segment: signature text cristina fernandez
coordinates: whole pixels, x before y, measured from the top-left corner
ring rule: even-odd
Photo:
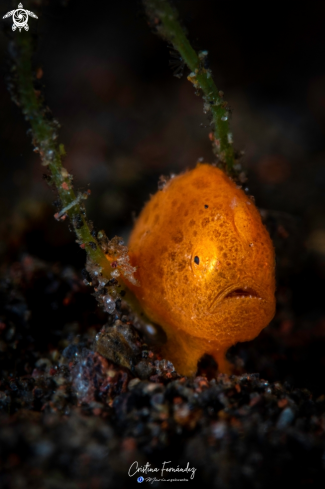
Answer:
[[[139,466],[138,461],[134,461],[131,465],[127,474],[131,477],[139,473],[145,474],[156,473],[156,474],[160,472],[161,478],[168,473],[191,473],[190,478],[194,480],[195,473],[197,469],[189,466],[189,462],[188,461],[186,467],[180,467],[177,464],[177,468],[166,465],[171,463],[171,461],[164,461],[161,468],[151,467],[151,464],[147,462],[144,466]]]

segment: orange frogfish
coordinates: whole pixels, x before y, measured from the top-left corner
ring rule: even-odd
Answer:
[[[163,189],[158,191],[145,206],[136,222],[129,241],[129,253],[131,264],[137,267],[136,276],[139,286],[124,280],[136,296],[148,317],[163,328],[167,336],[167,341],[162,347],[162,356],[172,362],[179,373],[187,376],[196,374],[198,360],[205,354],[212,355],[218,364],[219,372],[230,372],[230,367],[225,357],[227,349],[236,343],[254,339],[268,324],[275,314],[275,257],[271,239],[252,200],[221,170],[209,164],[201,164],[195,168],[169,180]]]

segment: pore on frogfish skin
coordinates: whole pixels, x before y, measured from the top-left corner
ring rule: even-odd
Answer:
[[[205,354],[213,355],[218,364],[219,372],[229,372],[229,366],[225,358],[226,350],[235,343],[254,339],[273,317],[275,312],[275,260],[273,246],[269,235],[253,202],[223,171],[209,164],[201,164],[195,168],[171,179],[164,188],[156,193],[145,206],[136,222],[129,241],[129,254],[132,265],[137,267],[136,277],[140,285],[136,286],[125,280],[128,286],[132,289],[148,317],[164,329],[168,340],[162,347],[163,356],[172,362],[181,375],[192,375],[196,373],[198,360]]]

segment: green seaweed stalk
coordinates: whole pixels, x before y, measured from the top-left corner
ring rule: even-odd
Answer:
[[[223,93],[218,90],[212,77],[211,70],[204,67],[207,51],[196,53],[187,38],[183,28],[178,19],[178,13],[174,6],[171,6],[168,0],[142,0],[152,27],[161,37],[169,42],[179,53],[191,72],[188,78],[194,85],[196,89],[201,89],[205,103],[205,111],[211,110],[214,126],[213,135],[212,139],[214,152],[225,169],[230,174],[234,174],[235,157],[232,142],[232,136],[229,129],[229,111],[227,102],[223,100]]]
[[[15,45],[17,49],[15,59],[15,67],[18,95],[17,103],[21,108],[26,120],[30,122],[36,152],[39,152],[42,160],[42,165],[48,167],[51,176],[51,180],[56,188],[63,207],[65,211],[62,217],[66,215],[70,218],[79,241],[93,262],[101,266],[107,278],[111,279],[111,271],[108,266],[108,262],[96,239],[92,234],[86,219],[84,210],[81,206],[81,199],[77,198],[72,185],[72,177],[62,165],[62,157],[65,153],[64,146],[57,142],[57,124],[46,117],[46,110],[43,106],[39,93],[34,89],[32,64],[31,60],[33,52],[30,35],[24,33],[15,37]]]
[[[26,119],[31,125],[31,133],[36,152],[40,154],[43,166],[48,168],[50,180],[57,190],[62,208],[55,216],[58,220],[64,220],[67,216],[72,223],[79,245],[86,250],[88,261],[88,269],[92,271],[92,277],[97,277],[99,289],[110,281],[109,294],[113,299],[120,297],[123,288],[123,299],[139,317],[142,316],[145,321],[150,323],[143,314],[136,298],[126,286],[119,276],[120,270],[130,281],[135,280],[133,276],[135,269],[129,262],[127,247],[121,244],[119,238],[114,238],[110,242],[106,237],[104,232],[95,233],[87,220],[83,200],[87,198],[90,192],[84,192],[77,195],[73,189],[72,176],[62,164],[62,158],[65,153],[63,144],[59,144],[57,130],[59,126],[58,122],[49,117],[49,109],[44,106],[40,92],[34,88],[34,76],[32,66],[33,47],[31,33],[21,32],[11,43],[9,51],[13,59],[12,72],[12,81],[9,85],[13,100],[21,109]],[[105,252],[114,257],[113,262],[108,261]]]

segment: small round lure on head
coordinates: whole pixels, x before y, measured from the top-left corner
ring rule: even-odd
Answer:
[[[125,280],[138,299],[148,317],[163,327],[167,336],[167,341],[162,347],[162,353],[166,359],[172,361],[177,371],[184,375],[196,374],[198,360],[205,354],[211,354],[217,362],[220,372],[228,372],[229,368],[225,356],[227,349],[239,341],[254,339],[275,315],[275,262],[273,245],[257,209],[252,201],[224,172],[208,164],[201,164],[194,169],[171,179],[162,189],[157,192],[145,206],[136,222],[129,241],[130,264],[137,267],[136,277],[140,286],[135,286]]]

